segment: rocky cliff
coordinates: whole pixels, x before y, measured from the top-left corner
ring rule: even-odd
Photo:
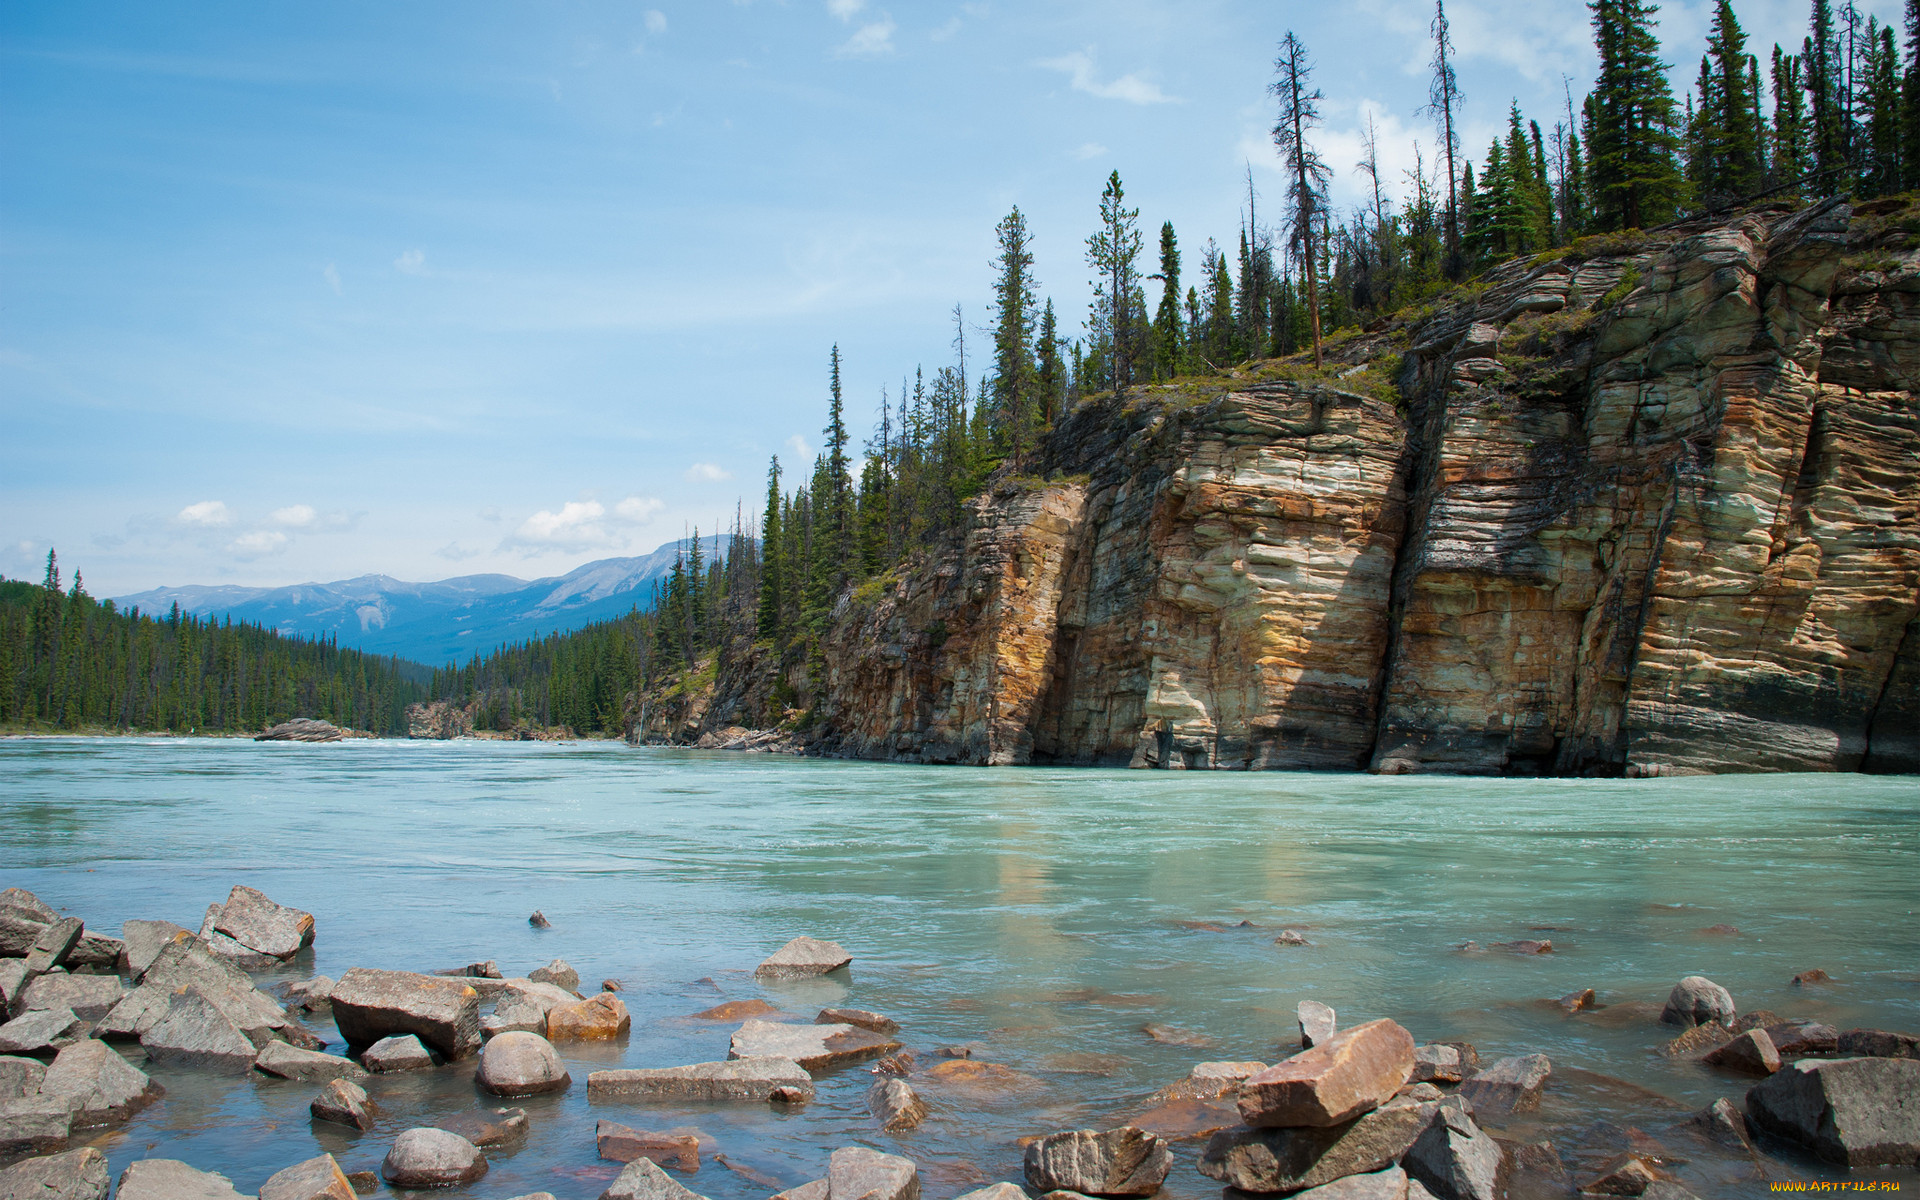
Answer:
[[[1447,302],[1337,343],[1324,373],[1283,361],[1082,404],[1057,425],[1036,478],[1004,478],[972,504],[970,528],[947,552],[842,599],[814,679],[810,747],[819,752],[931,762],[1124,764],[1175,769],[1365,768],[1383,772],[1654,774],[1770,770],[1920,770],[1920,208],[1828,202],[1603,239],[1506,267]],[[737,703],[702,709],[737,721]]]

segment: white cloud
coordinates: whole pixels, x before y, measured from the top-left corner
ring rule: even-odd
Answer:
[[[691,465],[684,473],[684,478],[690,481],[703,482],[719,482],[732,478],[731,473],[712,463],[699,462]]]
[[[1087,142],[1071,152],[1074,158],[1081,161],[1086,161],[1108,154],[1108,147],[1095,142]]]
[[[273,523],[288,527],[301,528],[314,526],[317,518],[316,510],[311,506],[303,504],[296,504],[276,510],[269,517]]]
[[[1096,78],[1093,52],[1089,49],[1035,62],[1035,66],[1070,74],[1073,89],[1103,99],[1112,99],[1142,105],[1179,102],[1178,98],[1165,95],[1157,85],[1146,80],[1136,73],[1131,73],[1103,83]]]
[[[603,536],[596,524],[606,511],[598,501],[568,501],[556,512],[541,509],[525,520],[515,534],[515,538],[530,543],[564,544],[583,540],[598,541]]]
[[[255,558],[277,553],[285,548],[289,541],[288,534],[275,530],[259,530],[243,534],[228,544],[229,551],[242,558]]]
[[[865,6],[865,0],[827,0],[827,8],[830,13],[843,22],[850,22]]]
[[[340,296],[343,292],[341,278],[336,265],[330,262],[322,271],[323,278],[328,284],[335,295]]]
[[[424,250],[410,248],[393,261],[395,268],[404,274],[413,275],[422,275],[426,274]]]
[[[231,524],[233,519],[231,512],[222,501],[210,500],[188,505],[177,514],[175,520],[183,524],[210,527],[223,527]]]
[[[665,33],[668,25],[667,19],[664,13],[658,10],[648,10],[644,15],[644,27],[649,34],[657,36]]]
[[[648,523],[665,505],[663,501],[650,497],[630,496],[620,501],[615,507],[614,512],[616,517],[626,522],[638,525]]]
[[[803,436],[797,434],[788,438],[785,445],[792,450],[795,456],[803,462],[810,461],[815,455],[815,451]]]
[[[478,556],[484,552],[479,549],[470,549],[462,546],[457,542],[451,542],[433,552],[436,556],[449,561],[458,562]]]
[[[880,57],[893,53],[895,48],[891,40],[897,26],[890,16],[884,16],[879,20],[859,27],[849,39],[833,52],[837,58],[861,58]]]
[[[502,549],[516,549],[530,555],[559,551],[618,550],[627,548],[631,540],[630,529],[648,524],[665,505],[662,501],[651,497],[629,496],[616,504],[611,511],[599,501],[590,499],[565,502],[558,510],[539,510],[529,517],[502,543]]]

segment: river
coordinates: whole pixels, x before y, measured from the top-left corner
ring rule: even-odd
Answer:
[[[589,989],[618,978],[634,1030],[615,1046],[561,1046],[575,1083],[564,1095],[523,1100],[533,1132],[480,1183],[442,1196],[595,1198],[618,1169],[595,1156],[594,1121],[699,1129],[742,1173],[710,1161],[682,1182],[715,1200],[745,1200],[822,1175],[831,1149],[856,1142],[911,1155],[931,1200],[1020,1174],[1020,1136],[1111,1123],[1202,1059],[1275,1061],[1293,1050],[1296,1001],[1332,1004],[1344,1025],[1390,1015],[1422,1040],[1467,1039],[1483,1055],[1544,1051],[1556,1066],[1546,1105],[1509,1133],[1553,1140],[1578,1168],[1640,1130],[1668,1147],[1676,1175],[1703,1196],[1765,1196],[1767,1178],[1835,1178],[1830,1169],[1790,1156],[1753,1167],[1704,1148],[1672,1123],[1752,1081],[1652,1052],[1675,1032],[1648,1019],[1679,977],[1701,973],[1728,987],[1739,1005],[1851,1027],[1920,1030],[1920,780],[1849,775],[1767,775],[1622,781],[913,767],[581,743],[363,741],[321,745],[127,738],[0,740],[0,886],[22,886],[109,934],[128,918],[166,918],[190,927],[237,882],[316,915],[317,943],[263,985],[361,966],[430,970],[493,958],[511,976],[563,956]],[[688,1019],[722,1000],[760,997],[804,1017],[831,1003],[892,1015],[923,1068],[948,1044],[1031,1077],[1023,1088],[983,1095],[924,1088],[935,1113],[916,1133],[881,1134],[865,1111],[866,1067],[827,1075],[813,1104],[786,1114],[757,1106],[670,1108],[587,1104],[586,1073],[604,1066],[663,1066],[725,1058],[731,1027]],[[250,1193],[274,1170],[328,1149],[350,1170],[375,1168],[398,1130],[480,1104],[468,1064],[368,1081],[384,1120],[367,1135],[307,1120],[308,1085],[154,1068],[168,1095],[119,1129],[92,1136],[118,1170],[137,1157],[172,1157],[224,1173]],[[758,960],[800,933],[837,940],[855,956],[851,969],[824,981],[761,986],[750,975]],[[1164,1196],[1218,1196],[1193,1166],[1201,1143],[1183,1141]],[[1608,1007],[1571,1018],[1544,1001],[1585,986]],[[1548,955],[1460,948],[1527,938],[1552,940]],[[1802,989],[1790,977],[1817,966],[1835,982]],[[1305,933],[1307,946],[1275,945],[1282,927]]]

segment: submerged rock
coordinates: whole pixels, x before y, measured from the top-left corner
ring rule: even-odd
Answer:
[[[807,977],[824,974],[848,966],[852,956],[836,943],[815,939],[804,935],[793,939],[759,964],[755,972],[756,976],[775,979]]]
[[[1598,1172],[1581,1184],[1579,1189],[1582,1194],[1616,1196],[1640,1196],[1662,1177],[1655,1168],[1639,1156],[1632,1154],[1623,1154],[1615,1157],[1600,1168]]]
[[[596,1143],[599,1156],[603,1159],[624,1163],[646,1158],[659,1164],[673,1166],[682,1171],[697,1172],[700,1165],[698,1138],[689,1134],[659,1133],[634,1129],[608,1120],[600,1120],[596,1128]]]
[[[1103,1131],[1084,1130],[1059,1133],[1039,1138],[1027,1146],[1024,1159],[1025,1176],[1029,1187],[1040,1192],[1066,1190],[1101,1196],[1148,1196],[1159,1190],[1171,1169],[1173,1160],[1169,1143],[1131,1125]]]
[[[1245,1080],[1238,1101],[1243,1121],[1252,1126],[1332,1126],[1348,1121],[1382,1104],[1412,1077],[1414,1046],[1411,1036],[1395,1022],[1382,1019],[1359,1025]]]
[[[381,1167],[381,1175],[388,1183],[400,1187],[444,1187],[473,1182],[488,1173],[488,1163],[477,1147],[459,1135],[438,1128],[420,1127],[404,1131],[396,1138]]]
[[[1699,1058],[1731,1041],[1734,1036],[1729,1028],[1717,1021],[1709,1021],[1689,1029],[1660,1048],[1662,1054],[1671,1057]]]
[[[1539,1106],[1541,1094],[1551,1073],[1551,1062],[1544,1054],[1505,1057],[1460,1083],[1459,1094],[1471,1104],[1477,1118],[1496,1121],[1520,1112],[1531,1111]]]
[[[837,1024],[850,1025],[880,1034],[893,1034],[899,1032],[900,1027],[897,1022],[881,1014],[864,1010],[830,1007],[821,1010],[816,1016],[814,1023],[822,1025]]]
[[[780,1009],[761,999],[747,999],[726,1002],[693,1015],[694,1019],[723,1022],[739,1021],[757,1017],[779,1014]]]
[[[1786,1066],[1747,1092],[1746,1111],[1754,1126],[1767,1133],[1801,1145],[1823,1159],[1853,1168],[1887,1165],[1913,1165],[1920,1160],[1920,1061],[1882,1058],[1855,1058],[1826,1061],[1803,1059]]]
[[[840,1024],[791,1025],[754,1019],[746,1022],[731,1038],[729,1056],[736,1059],[770,1056],[789,1058],[810,1072],[878,1056],[899,1049],[900,1043],[888,1036],[853,1026]]]
[[[1840,1054],[1882,1058],[1920,1059],[1920,1035],[1861,1029],[1855,1029],[1839,1034],[1836,1039],[1836,1049]]]
[[[565,1090],[571,1083],[570,1077],[550,1042],[537,1034],[525,1032],[502,1033],[488,1042],[482,1053],[476,1081],[481,1088],[494,1094],[509,1097],[550,1093]]]
[[[569,992],[577,992],[580,984],[579,973],[563,959],[555,958],[545,966],[529,972],[527,978],[530,982],[551,984]]]
[[[827,1178],[827,1200],[920,1200],[920,1186],[915,1164],[907,1158],[860,1147],[845,1147],[834,1151],[830,1157]]]
[[[294,1047],[286,1043],[273,1040],[261,1049],[253,1064],[256,1070],[281,1079],[318,1082],[339,1078],[365,1078],[367,1071],[351,1060],[343,1057]]]
[[[416,1035],[406,1034],[386,1037],[376,1042],[362,1053],[361,1061],[367,1070],[374,1073],[388,1073],[431,1068],[440,1064],[433,1053]]]
[[[790,1088],[810,1099],[814,1093],[813,1080],[799,1064],[785,1057],[767,1056],[673,1067],[594,1071],[588,1076],[588,1100],[615,1101],[674,1100],[718,1101],[724,1100],[766,1102],[777,1089]]]
[[[600,1200],[707,1200],[703,1196],[688,1189],[672,1179],[652,1160],[643,1157],[632,1160],[601,1195]]]
[[[217,1173],[199,1170],[180,1160],[148,1159],[132,1163],[121,1174],[114,1193],[116,1200],[253,1200],[236,1191],[228,1178]]]
[[[1729,1027],[1737,1016],[1733,1000],[1726,989],[1701,976],[1690,976],[1681,980],[1672,990],[1660,1018],[1663,1023],[1690,1026],[1700,1025],[1713,1021]]]
[[[1377,1109],[1347,1123],[1323,1127],[1257,1128],[1239,1127],[1214,1134],[1198,1162],[1201,1174],[1244,1192],[1291,1192],[1318,1187],[1347,1176],[1376,1172],[1400,1160],[1435,1121],[1443,1104],[1465,1113],[1464,1102],[1452,1099],[1438,1103],[1398,1105]]]
[[[460,1135],[481,1148],[512,1144],[525,1137],[530,1127],[525,1110],[517,1107],[473,1111],[435,1121],[435,1127]]]
[[[583,1001],[555,1006],[547,1013],[547,1037],[553,1041],[612,1040],[624,1035],[630,1030],[631,1020],[624,1003],[615,995],[603,992]]]
[[[1689,1118],[1688,1125],[1709,1139],[1728,1148],[1750,1153],[1755,1149],[1748,1133],[1746,1119],[1732,1101],[1723,1097]]]
[[[886,1132],[900,1132],[917,1128],[927,1116],[927,1107],[916,1091],[903,1080],[896,1078],[882,1078],[868,1090],[866,1102],[868,1109]]]
[[[0,1200],[107,1200],[110,1184],[108,1163],[104,1154],[93,1146],[29,1159],[0,1170]]]

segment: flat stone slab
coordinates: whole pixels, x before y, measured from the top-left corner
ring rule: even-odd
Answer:
[[[0,1170],[0,1200],[106,1200],[111,1185],[107,1158],[95,1147],[83,1148],[30,1159]]]
[[[182,1161],[165,1159],[147,1159],[130,1164],[121,1174],[114,1194],[117,1200],[253,1200],[234,1189],[230,1180],[222,1175],[197,1169]]]
[[[920,1187],[915,1164],[907,1158],[862,1147],[842,1147],[830,1155],[827,1182],[827,1200],[919,1200]]]
[[[1538,1108],[1542,1092],[1551,1073],[1551,1063],[1547,1056],[1538,1054],[1502,1058],[1471,1076],[1460,1085],[1458,1094],[1469,1101],[1477,1118],[1493,1121]]]
[[[439,1065],[431,1050],[415,1035],[407,1034],[384,1038],[367,1048],[361,1056],[361,1062],[368,1071],[382,1073],[427,1069]]]
[[[700,1166],[699,1141],[692,1135],[639,1130],[608,1120],[600,1120],[596,1128],[596,1144],[599,1157],[609,1161],[627,1163],[643,1158],[687,1172],[697,1172]]]
[[[801,978],[820,975],[848,966],[853,959],[838,943],[819,940],[804,935],[793,939],[759,964],[754,974],[762,978]]]
[[[120,1003],[127,992],[116,975],[77,975],[64,973],[40,975],[25,986],[18,1007],[24,1011],[70,1009],[78,1016],[91,1021],[98,1021]]]
[[[263,1046],[254,1062],[255,1069],[281,1079],[321,1082],[337,1078],[366,1078],[367,1071],[351,1060],[343,1057],[295,1047],[283,1042],[272,1041]]]
[[[900,1026],[896,1021],[881,1014],[865,1010],[831,1007],[820,1010],[815,1019],[816,1024],[840,1024],[856,1026],[876,1033],[892,1035],[899,1032]],[[760,1014],[746,1014],[751,1016]]]
[[[811,1076],[793,1059],[774,1056],[753,1056],[722,1062],[710,1062],[667,1068],[604,1070],[588,1074],[588,1100],[623,1101],[768,1101],[776,1089],[793,1088],[810,1100],[815,1091]]]
[[[127,972],[136,982],[140,980],[165,946],[172,942],[193,939],[193,932],[170,921],[134,919],[123,923],[124,958]]]
[[[878,1056],[898,1049],[901,1043],[889,1036],[851,1025],[837,1024],[798,1025],[755,1020],[746,1021],[731,1039],[729,1057],[734,1059],[775,1056],[791,1059],[810,1072]]]
[[[167,1013],[144,1033],[140,1040],[150,1059],[231,1073],[249,1072],[259,1051],[255,1045],[198,986],[190,986],[173,995]]]
[[[26,1013],[0,1026],[0,1055],[50,1056],[84,1036],[90,1024],[68,1010],[44,1010]]]
[[[1765,1132],[1799,1144],[1823,1159],[1853,1168],[1887,1165],[1911,1165],[1920,1160],[1920,1059],[1862,1057],[1824,1061],[1806,1058],[1786,1066],[1746,1093],[1746,1112],[1754,1125]]]
[[[17,1099],[0,1101],[0,1156],[9,1158],[29,1154],[44,1154],[65,1149],[72,1130],[73,1112],[63,1096],[35,1095]]]
[[[263,1184],[259,1193],[259,1200],[357,1200],[355,1189],[331,1154],[323,1154],[277,1172]]]

